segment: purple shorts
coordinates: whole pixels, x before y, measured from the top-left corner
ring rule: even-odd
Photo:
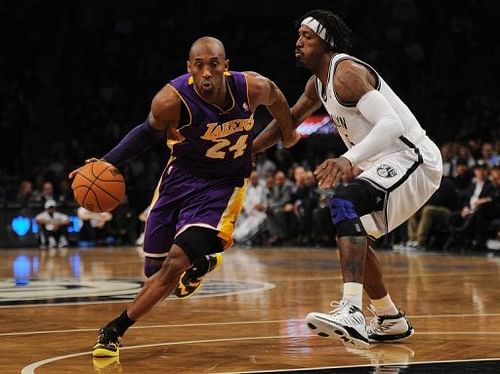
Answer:
[[[219,231],[218,235],[223,241],[224,250],[232,245],[232,235],[234,228],[234,223],[242,207],[244,194],[246,189],[247,181],[242,179],[204,179],[194,175],[179,165],[175,164],[168,166],[162,177],[152,202],[145,229],[144,250],[145,255],[149,257],[165,257],[174,241],[176,235],[191,226],[198,226],[210,228]]]

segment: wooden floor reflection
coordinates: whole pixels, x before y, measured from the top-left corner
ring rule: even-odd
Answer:
[[[223,267],[208,276],[200,293],[184,301],[169,297],[126,334],[119,362],[107,360],[93,361],[90,352],[98,327],[121,312],[140,287],[142,279],[142,258],[135,248],[69,249],[51,254],[34,250],[2,250],[0,266],[0,373],[213,373],[287,371],[306,369],[316,373],[329,368],[384,365],[382,373],[404,373],[408,364],[434,361],[500,359],[500,258],[404,253],[379,251],[394,300],[405,309],[417,332],[406,344],[374,345],[368,350],[347,349],[338,342],[310,335],[302,319],[309,311],[328,311],[330,302],[340,296],[341,279],[337,250],[270,248],[234,248],[225,255]]]

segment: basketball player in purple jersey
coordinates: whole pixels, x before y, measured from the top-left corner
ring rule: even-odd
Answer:
[[[145,122],[131,130],[103,159],[115,165],[136,155],[150,146],[166,138],[167,131],[172,154],[158,186],[146,224],[144,244],[145,260],[145,274],[148,278],[140,292],[122,314],[101,328],[93,352],[93,357],[115,357],[119,355],[120,340],[128,328],[174,290],[182,274],[199,258],[211,253],[222,252],[232,245],[232,235],[234,223],[241,209],[248,176],[251,171],[253,113],[258,106],[264,105],[279,124],[283,146],[292,147],[299,139],[298,133],[293,129],[289,107],[283,94],[273,82],[257,73],[229,71],[224,46],[219,40],[211,37],[202,37],[194,42],[190,50],[187,65],[188,73],[170,81],[153,99],[149,116]]]

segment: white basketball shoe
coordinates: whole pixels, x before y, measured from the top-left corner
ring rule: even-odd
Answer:
[[[411,337],[414,333],[414,328],[406,318],[403,311],[399,310],[397,315],[389,316],[378,316],[375,312],[374,308],[370,305],[369,310],[373,313],[374,317],[370,321],[367,327],[368,341],[372,343],[395,342],[403,341]]]
[[[353,346],[359,348],[368,348],[369,342],[366,327],[366,323],[364,315],[361,309],[345,300],[341,300],[340,302],[334,301],[330,304],[334,309],[328,313],[319,313],[315,312],[309,313],[306,317],[307,326],[316,334],[322,337],[328,337],[340,339],[346,346]]]

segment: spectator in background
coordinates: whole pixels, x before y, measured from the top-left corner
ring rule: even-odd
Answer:
[[[59,205],[64,205],[75,206],[76,204],[74,198],[73,192],[71,188],[71,184],[69,180],[66,178],[62,178],[59,183],[58,195],[58,199],[57,200]]]
[[[443,175],[446,176],[452,176],[453,174],[454,163],[452,146],[450,143],[446,143],[440,147],[443,163]]]
[[[276,173],[276,165],[274,162],[267,158],[265,153],[260,153],[256,155],[255,168],[256,171],[260,180],[264,179],[267,175]]]
[[[435,192],[424,206],[414,215],[408,221],[408,233],[409,241],[405,249],[430,249],[430,238],[433,233],[440,232],[448,232],[449,228],[449,220],[452,213],[460,208],[459,204],[458,191],[451,177],[443,177],[439,189]]]
[[[330,204],[333,194],[333,190],[321,189],[316,189],[318,201],[316,208],[313,211],[313,233],[315,244],[318,246],[330,246],[335,245],[335,236],[336,230],[331,218]]]
[[[100,244],[105,244],[109,233],[109,222],[113,217],[111,213],[107,212],[98,213],[92,212],[82,207],[78,207],[77,214],[81,221],[82,225],[80,229],[80,241],[95,243]]]
[[[41,249],[50,248],[48,249],[60,248],[68,247],[68,241],[66,235],[66,230],[70,223],[70,220],[68,216],[62,213],[56,211],[56,204],[55,200],[48,199],[44,204],[45,211],[42,212],[35,216],[35,219],[40,228],[39,230],[40,246]]]
[[[472,155],[471,151],[467,145],[463,144],[462,144],[458,147],[457,154],[458,157],[455,163],[455,167],[459,160],[467,165],[468,168],[473,168],[476,163],[476,161]],[[453,174],[454,175],[456,175],[456,169]]]
[[[489,240],[487,240],[487,248],[492,249],[500,250],[500,165],[496,165],[491,171],[490,179],[495,187],[493,198],[493,214],[492,219],[490,225],[492,232],[492,238]]]
[[[265,176],[264,183],[265,191],[267,200],[269,200],[270,195],[274,185],[275,185],[275,174],[271,173],[270,173]]]
[[[500,156],[494,152],[494,149],[492,144],[487,142],[482,144],[481,149],[481,155],[483,160],[485,160],[490,168],[491,168],[497,165],[500,165]]]
[[[291,201],[293,185],[292,182],[287,179],[283,171],[278,171],[275,175],[274,180],[274,184],[270,190],[268,198],[268,207],[267,211],[268,219],[268,225],[271,236],[269,240],[269,245],[279,245],[283,243],[283,241],[289,238],[289,224],[291,212],[285,212],[285,205]]]
[[[132,245],[137,239],[137,228],[136,230],[137,223],[136,218],[137,214],[135,210],[130,207],[128,197],[125,197],[117,208],[113,209],[113,218],[110,223],[110,233],[116,241],[116,244],[123,245]]]
[[[482,250],[486,248],[486,244],[488,224],[494,217],[498,213],[493,202],[495,194],[495,186],[492,181],[488,179],[488,169],[487,162],[480,159],[474,168],[474,173],[475,179],[469,190],[467,195],[466,204],[459,213],[453,214],[450,221],[454,228],[453,232],[454,240],[465,240],[465,246],[477,250]]]
[[[135,243],[137,247],[142,247],[142,246],[144,242],[144,238],[145,222],[146,222],[151,206],[150,208],[150,205],[139,214],[138,218],[141,223],[141,232]]]
[[[458,198],[462,205],[465,205],[465,201],[467,197],[468,191],[470,188],[474,174],[471,168],[469,168],[467,160],[459,159],[456,164],[455,172],[453,177],[453,181],[457,189],[458,193]]]
[[[40,190],[35,190],[34,192],[35,200],[43,205],[46,201],[51,200],[56,200],[54,196],[54,188],[53,183],[49,181],[45,181],[42,185],[42,189],[39,191]]]
[[[304,177],[306,172],[304,166],[296,166],[292,169],[290,169],[290,173],[294,173],[291,177],[293,181],[291,197],[290,201],[286,203],[283,209],[287,217],[287,225],[288,233],[287,238],[295,242],[299,239],[297,236],[299,233],[299,229],[301,217],[301,213],[299,209],[300,202],[298,202],[304,192]]]
[[[480,160],[481,158],[481,140],[479,139],[469,139],[467,143],[467,148],[468,148],[471,155],[474,159],[475,160]],[[474,123],[469,125],[474,126]],[[470,166],[473,167],[474,165]]]
[[[318,195],[316,187],[316,181],[312,171],[304,171],[302,178],[301,186],[293,193],[294,205],[294,211],[298,219],[298,233],[297,244],[306,246],[314,244],[313,233],[314,228],[313,219],[313,213],[318,204]]]
[[[289,172],[292,167],[293,162],[291,154],[289,150],[281,147],[282,146],[277,146],[275,152],[275,161],[277,168],[277,170],[282,170],[285,174],[285,176],[290,177]]]
[[[27,180],[23,180],[20,185],[18,191],[16,199],[17,202],[24,206],[31,202],[35,202],[35,197],[33,193],[33,185],[31,181]]]
[[[250,175],[249,182],[245,196],[242,210],[236,222],[235,229],[233,236],[234,240],[239,243],[253,244],[252,241],[265,221],[267,216],[266,212],[267,204],[267,200],[265,186],[259,183],[259,179],[257,171],[253,171]]]

